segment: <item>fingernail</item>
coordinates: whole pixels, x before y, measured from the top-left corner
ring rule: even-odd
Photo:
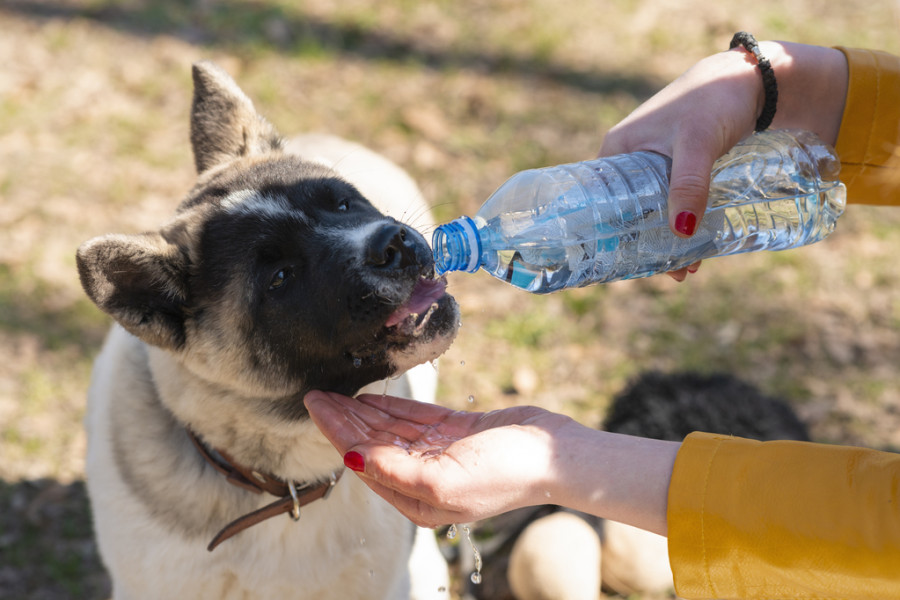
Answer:
[[[365,463],[363,456],[359,453],[355,451],[350,451],[345,454],[343,458],[344,465],[348,468],[356,472],[360,472],[364,471]]]
[[[696,228],[697,220],[696,215],[688,211],[683,211],[676,216],[675,223],[675,229],[680,233],[687,236],[692,236]]]

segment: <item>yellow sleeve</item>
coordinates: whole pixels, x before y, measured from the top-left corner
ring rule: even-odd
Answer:
[[[764,442],[696,432],[686,438],[677,456],[668,497],[668,532],[669,554],[678,596],[685,598],[798,599],[871,599],[900,598],[900,454],[856,448],[789,441]]]
[[[883,52],[839,47],[849,62],[849,86],[841,126],[835,148],[842,164],[841,179],[847,186],[847,202],[852,203],[887,205],[900,205],[900,57]]]

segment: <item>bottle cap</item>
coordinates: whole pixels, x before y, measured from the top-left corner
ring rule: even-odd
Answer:
[[[469,216],[462,216],[437,228],[434,233],[432,243],[435,268],[438,275],[451,271],[463,270],[469,272],[475,272],[479,268],[482,250],[481,243],[474,221]]]

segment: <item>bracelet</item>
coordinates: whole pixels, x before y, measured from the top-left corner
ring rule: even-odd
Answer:
[[[755,57],[762,77],[765,97],[763,109],[755,125],[755,132],[761,132],[769,127],[775,115],[778,96],[778,90],[774,72],[769,61],[762,55],[757,42],[753,35],[743,31],[739,31],[732,37],[729,49],[741,46]]]

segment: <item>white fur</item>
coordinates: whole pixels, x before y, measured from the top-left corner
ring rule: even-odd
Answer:
[[[231,214],[243,214],[264,215],[276,218],[288,215],[293,219],[301,219],[303,214],[292,209],[286,199],[273,195],[264,195],[254,190],[239,190],[228,195],[221,201],[222,207]]]

